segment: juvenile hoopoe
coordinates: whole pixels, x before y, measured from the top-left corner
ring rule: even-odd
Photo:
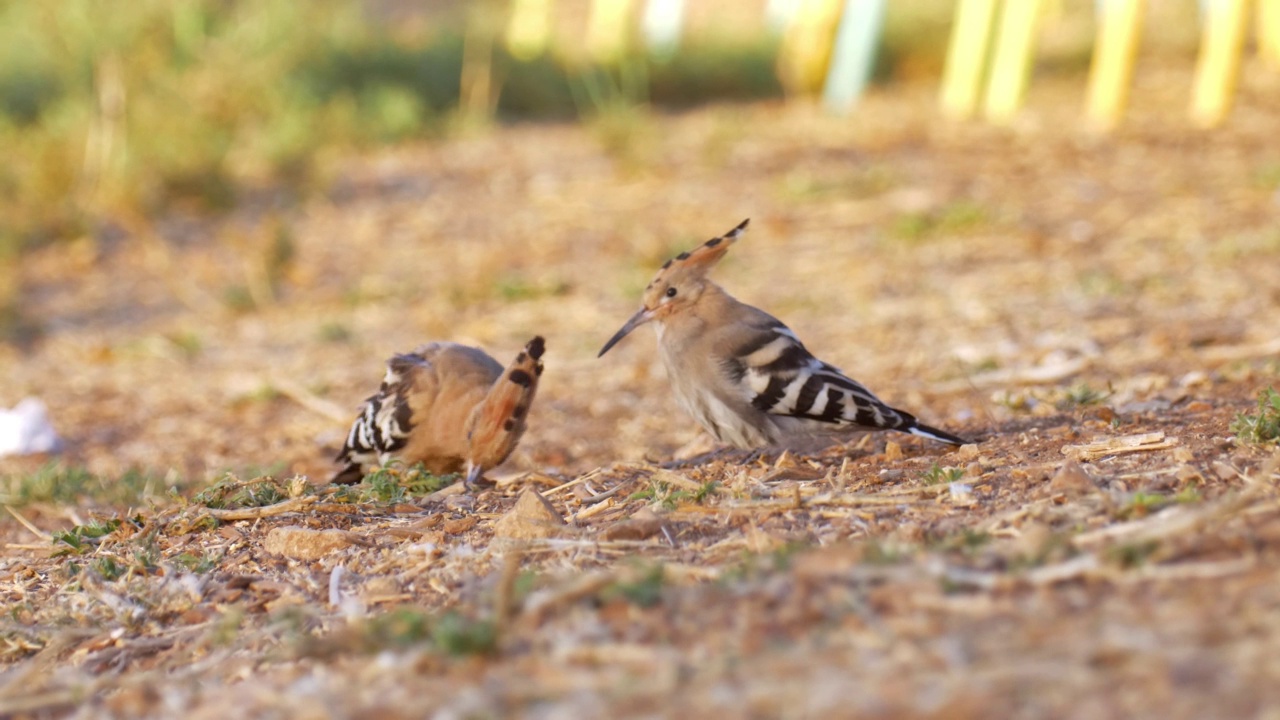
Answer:
[[[643,324],[654,322],[661,356],[680,405],[717,440],[745,449],[782,444],[793,437],[847,431],[892,429],[956,445],[967,442],[956,435],[922,424],[913,415],[885,404],[870,391],[838,369],[814,357],[788,327],[766,312],[738,301],[705,276],[743,234],[749,222],[745,220],[734,229],[666,262],[645,289],[641,307],[599,351],[601,357],[625,336]]]
[[[346,465],[331,480],[343,484],[358,483],[370,469],[396,458],[408,465],[421,462],[430,473],[443,474],[466,470],[465,485],[471,486],[488,470],[504,461],[515,448],[526,428],[527,417],[543,368],[544,339],[540,335],[532,339],[506,369],[481,349],[448,342],[427,343],[408,354],[398,354],[387,361],[387,371],[378,392],[366,400],[336,460]]]

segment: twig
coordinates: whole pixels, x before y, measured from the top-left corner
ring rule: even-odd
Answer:
[[[605,499],[605,501],[589,506],[574,514],[573,519],[575,523],[589,518],[602,513],[616,506],[612,500]]]
[[[1251,555],[1224,561],[1210,561],[1144,566],[1137,571],[1134,580],[1204,580],[1215,579],[1245,572],[1256,566],[1256,556]]]
[[[1085,369],[1089,364],[1089,358],[1080,357],[1026,368],[1001,369],[970,376],[961,380],[937,384],[931,388],[934,392],[943,393],[959,392],[977,387],[1029,384],[1041,384],[1054,382],[1078,373]]]
[[[227,509],[206,508],[206,512],[216,519],[232,521],[239,520],[248,520],[284,514],[298,510],[316,502],[318,498],[314,496],[295,497],[273,505],[249,508]]]
[[[1243,508],[1258,499],[1259,493],[1246,491],[1238,496],[1214,504],[1199,511],[1191,511],[1181,507],[1172,507],[1140,520],[1131,521],[1108,526],[1074,536],[1070,542],[1077,547],[1085,547],[1104,540],[1130,537],[1134,540],[1157,540],[1189,531],[1215,518],[1227,515]]]
[[[51,535],[40,529],[28,520],[9,505],[5,505],[5,510],[27,529],[41,539],[45,541],[51,540]]]
[[[1222,362],[1272,356],[1280,354],[1280,338],[1269,342],[1247,345],[1240,345],[1221,347],[1210,347],[1200,352],[1203,359],[1210,361]]]
[[[611,489],[603,492],[598,493],[582,500],[581,504],[585,506],[594,505],[610,498],[617,494],[624,485],[620,483]]]
[[[596,476],[604,473],[604,468],[597,468],[578,477],[570,481],[550,489],[542,493],[543,496],[548,498],[553,495],[558,494],[583,483]]]
[[[805,506],[824,506],[847,507],[908,505],[918,501],[910,498],[900,497],[866,496],[851,496],[837,497],[827,493],[802,500]],[[750,510],[775,508],[780,509],[796,509],[796,501],[794,496],[789,499],[748,501],[731,503],[726,503],[722,506],[727,510]]]
[[[349,423],[355,414],[345,410],[333,402],[321,398],[303,387],[297,383],[283,377],[268,377],[268,383],[282,394],[308,409],[322,416],[339,423]]]
[[[515,586],[520,573],[520,567],[524,556],[522,550],[516,549],[505,554],[497,588],[494,597],[494,614],[497,624],[500,629],[507,627],[515,610]]]
[[[25,696],[21,695],[8,698],[0,698],[0,717],[10,717],[23,713],[31,713],[39,711],[51,711],[58,708],[75,704],[88,694],[85,688],[76,688],[61,688]]]

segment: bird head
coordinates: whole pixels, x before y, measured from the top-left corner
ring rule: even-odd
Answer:
[[[602,356],[624,337],[638,327],[654,320],[661,322],[695,303],[709,283],[706,275],[725,255],[729,247],[744,234],[750,219],[743,221],[724,235],[710,239],[693,250],[681,253],[664,264],[644,290],[641,307],[600,350],[598,357]]]

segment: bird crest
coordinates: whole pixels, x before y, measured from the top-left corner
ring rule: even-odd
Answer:
[[[729,247],[744,234],[749,223],[749,219],[745,219],[731,230],[723,235],[712,238],[690,251],[683,252],[665,262],[646,289],[651,289],[661,285],[675,285],[681,281],[704,277],[726,254]]]

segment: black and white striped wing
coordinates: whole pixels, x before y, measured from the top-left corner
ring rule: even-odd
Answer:
[[[738,355],[743,368],[742,382],[754,407],[766,413],[840,425],[853,424],[882,429],[898,429],[904,425],[902,414],[882,402],[867,388],[846,376],[838,369],[814,357],[789,328],[779,324],[763,332],[749,344],[740,348]]]
[[[789,328],[774,319],[772,324],[760,328],[752,339],[739,347],[731,370],[740,383],[746,398],[756,409],[769,414],[837,426],[859,426],[871,429],[892,429],[956,445],[965,444],[965,440],[948,432],[920,423],[913,415],[885,404],[863,385],[849,378],[837,368],[814,357]]]
[[[387,371],[378,392],[365,400],[360,414],[353,424],[337,460],[358,465],[379,463],[384,455],[403,448],[407,443],[412,426],[412,411],[408,398],[413,386],[413,373],[429,365],[429,361],[418,353],[396,355],[387,362]]]

